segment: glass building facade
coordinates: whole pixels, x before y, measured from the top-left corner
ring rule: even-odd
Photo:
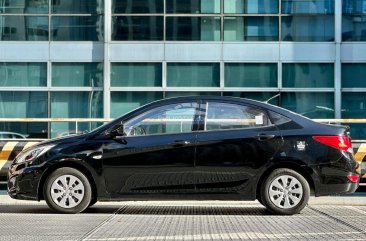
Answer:
[[[270,103],[284,107],[312,118],[366,118],[366,0],[133,0],[0,0],[0,118],[115,118],[139,106],[158,99],[186,95],[210,95],[237,96],[261,100],[266,100],[278,94]],[[72,121],[61,123],[40,123],[0,122],[0,130],[21,133],[31,138],[48,138],[74,132],[77,127],[79,131],[94,129],[99,123],[84,123],[76,127]],[[352,125],[353,139],[366,139],[365,125]]]

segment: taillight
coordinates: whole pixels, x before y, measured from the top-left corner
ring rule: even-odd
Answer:
[[[332,147],[340,150],[349,152],[349,153],[353,154],[353,151],[350,139],[346,136],[313,136],[313,139],[321,143]]]
[[[347,177],[349,181],[354,182],[352,183],[357,183],[359,180],[359,175],[348,175]]]

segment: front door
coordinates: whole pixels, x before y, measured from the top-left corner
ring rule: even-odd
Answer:
[[[202,105],[206,114],[201,128],[204,129],[197,133],[196,166],[196,188],[199,193],[228,193],[245,195],[250,188],[256,188],[252,183],[267,162],[271,159],[282,144],[282,139],[279,131],[274,124],[272,125],[266,111],[252,106],[246,106],[240,103],[221,103],[208,101]]]
[[[195,101],[191,103],[177,103],[151,109],[142,114],[127,120],[124,124],[124,129],[127,136],[113,139],[106,144],[103,151],[103,156],[104,172],[107,190],[113,196],[117,196],[129,194],[173,194],[178,192],[189,193],[194,193],[194,176],[193,171],[195,150],[196,126],[196,114],[198,105]]]

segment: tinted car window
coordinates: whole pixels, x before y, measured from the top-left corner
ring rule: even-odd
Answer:
[[[246,128],[259,127],[266,126],[271,124],[269,119],[266,113],[262,110],[247,106],[235,104],[224,103],[208,102],[206,105],[206,109],[205,130],[218,130],[233,129]]]
[[[193,129],[194,120],[197,104],[195,103],[178,103],[156,108],[132,119],[125,124],[125,132],[129,136],[147,135],[158,134],[170,134],[187,132],[191,132]]]

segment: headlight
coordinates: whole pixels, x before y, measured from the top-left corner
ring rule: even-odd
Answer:
[[[30,149],[20,153],[19,154],[16,158],[15,163],[16,164],[18,164],[26,162],[30,162],[34,160],[55,146],[53,145],[45,145],[47,146],[43,146],[34,148],[30,148]]]

